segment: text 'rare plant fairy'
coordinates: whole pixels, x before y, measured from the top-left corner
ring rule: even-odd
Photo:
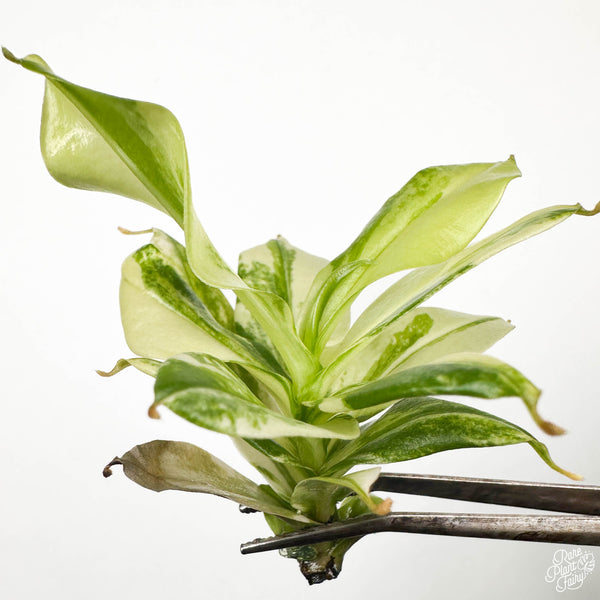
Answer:
[[[496,207],[509,181],[521,175],[513,157],[501,162],[431,167],[419,172],[380,209],[350,246],[331,262],[304,252],[280,237],[241,253],[237,274],[229,268],[210,241],[197,218],[192,204],[186,149],[179,123],[169,110],[154,104],[124,99],[77,86],[55,75],[40,57],[32,55],[20,60],[3,48],[6,58],[46,77],[41,129],[42,154],[50,174],[69,187],[112,192],[144,202],[170,215],[185,232],[185,247],[158,229],[150,230],[151,239],[123,262],[120,295],[122,321],[127,343],[137,357],[119,360],[109,376],[130,365],[155,378],[155,397],[149,412],[155,418],[161,405],[199,426],[231,436],[238,449],[268,482],[259,486],[202,449],[184,442],[154,441],[136,446],[105,468],[120,464],[128,478],[151,490],[180,490],[215,494],[263,512],[275,534],[372,512],[385,515],[391,503],[369,493],[380,467],[352,470],[358,465],[379,465],[412,459],[449,449],[528,443],[550,467],[569,477],[578,478],[553,462],[545,445],[519,426],[469,406],[436,397],[449,395],[482,398],[519,397],[544,432],[557,435],[562,429],[542,419],[536,409],[540,390],[515,368],[483,353],[513,328],[504,319],[420,306],[435,292],[501,250],[555,226],[572,215],[596,215],[578,204],[541,209],[477,243],[470,244]],[[356,540],[350,539],[287,550],[311,583],[338,576],[345,553]],[[350,306],[361,291],[381,277],[412,269],[379,297],[351,324]],[[238,301],[233,309],[221,290],[233,290]]]

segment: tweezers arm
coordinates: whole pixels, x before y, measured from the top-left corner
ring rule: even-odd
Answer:
[[[393,474],[385,473],[380,476],[371,489],[384,491],[478,502],[500,505],[505,505],[578,514],[600,515],[600,487],[594,486],[566,484],[548,484],[540,483],[430,475],[408,474]]]
[[[242,545],[241,552],[245,554],[305,545],[342,538],[359,537],[372,533],[383,532],[400,532],[512,540],[600,546],[600,518],[594,517],[546,515],[501,515],[479,514],[413,513],[391,513],[384,516],[376,516],[370,515],[349,520],[311,528],[275,537],[255,540]]]

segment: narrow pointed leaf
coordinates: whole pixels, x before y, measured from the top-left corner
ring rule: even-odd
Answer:
[[[432,394],[471,396],[488,399],[507,397],[520,397],[535,421],[546,433],[555,434],[563,433],[562,429],[542,419],[537,411],[537,403],[541,392],[524,375],[514,368],[499,360],[485,355],[464,353],[449,356],[436,362],[407,368],[379,380],[340,391],[337,397],[327,399],[319,405],[322,411],[331,412],[359,410],[387,403],[394,400]]]
[[[46,84],[42,115],[41,136],[42,155],[50,174],[60,183],[75,188],[111,192],[141,201],[167,213],[183,226],[184,200],[189,184],[186,147],[180,125],[171,112],[159,105],[116,97],[98,92],[73,84],[54,74],[40,57],[32,55],[20,60],[3,48],[5,57],[29,70],[45,76]]]
[[[329,279],[340,266],[363,260],[371,261],[370,268],[347,281],[330,295],[334,306],[342,306],[370,283],[382,277],[405,269],[438,263],[447,259],[467,246],[484,225],[497,205],[507,184],[521,174],[512,156],[504,162],[430,167],[419,172],[396,194],[389,199],[350,246],[332,262],[328,269],[329,277],[320,276],[323,287],[330,286]],[[331,316],[320,319],[312,328],[317,339],[329,321],[335,322],[340,312],[335,311]]]
[[[593,215],[595,211],[585,211],[580,204],[550,207],[531,213],[507,227],[475,244],[471,245],[441,264],[415,269],[389,288],[366,309],[357,320],[340,346],[346,349],[366,334],[373,335],[384,329],[391,322],[417,306],[457,278],[501,251],[509,247],[552,228],[574,214]]]
[[[110,463],[104,472],[106,477],[111,474],[110,467],[115,464],[122,464],[125,475],[137,484],[154,491],[177,490],[217,495],[263,512],[306,523],[311,520],[287,507],[258,485],[209,453],[191,444],[183,442],[156,440],[135,447]]]
[[[372,267],[363,279],[371,281],[400,270],[441,262],[464,248],[482,228],[497,205],[508,183],[521,174],[512,155],[508,160],[501,162],[430,167],[419,172],[396,194],[389,199],[345,252],[332,262],[336,264],[368,259],[374,261]]]
[[[403,399],[397,403],[379,419],[364,428],[359,438],[347,443],[333,455],[324,467],[325,472],[337,473],[354,464],[383,464],[409,460],[451,449],[500,446],[527,442],[551,468],[573,479],[580,477],[561,468],[550,457],[547,447],[522,428],[500,418],[461,404],[433,398],[420,397]]]
[[[435,361],[447,355],[462,352],[484,352],[514,327],[502,319],[496,317],[471,315],[443,309],[427,307],[410,311],[373,336],[363,336],[358,343],[339,355],[319,376],[312,396],[322,398],[344,387],[380,378],[397,370]]]
[[[355,420],[347,415],[332,418],[327,423],[316,426],[296,420],[266,408],[242,381],[224,363],[213,357],[195,354],[187,354],[167,360],[159,370],[155,386],[155,407],[163,404],[185,419],[202,427],[236,437],[261,439],[293,436],[350,439],[358,435],[358,426]]]

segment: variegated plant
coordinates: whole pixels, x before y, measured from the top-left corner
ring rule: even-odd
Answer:
[[[108,191],[144,202],[170,215],[185,231],[185,247],[160,230],[148,231],[152,239],[123,262],[120,294],[122,321],[128,346],[138,357],[120,360],[109,376],[130,365],[157,379],[150,416],[156,416],[161,405],[199,426],[231,436],[236,446],[268,483],[259,486],[200,448],[184,442],[155,441],[139,445],[108,465],[121,464],[127,477],[152,490],[172,489],[216,494],[263,512],[271,529],[278,533],[370,512],[385,513],[391,504],[369,493],[380,467],[352,470],[358,465],[379,465],[412,459],[449,449],[528,443],[551,468],[570,477],[578,478],[553,463],[546,446],[520,427],[483,411],[432,396],[520,397],[537,424],[547,433],[558,434],[561,429],[541,419],[536,408],[540,391],[517,369],[482,353],[513,328],[498,317],[472,315],[421,306],[435,292],[501,250],[552,227],[573,215],[594,215],[579,205],[553,206],[528,215],[503,230],[471,245],[499,201],[508,183],[520,174],[513,157],[503,162],[433,167],[419,172],[385,204],[344,252],[330,261],[300,251],[281,237],[241,253],[237,275],[223,261],[198,221],[192,204],[185,142],[173,113],[158,105],[115,97],[77,86],[55,75],[39,56],[18,59],[5,49],[4,57],[46,77],[41,130],[42,153],[49,172],[62,184],[83,189]],[[290,550],[311,583],[338,575],[345,551],[357,540],[345,540]],[[361,290],[381,277],[412,269],[380,296],[350,325],[350,307]],[[233,289],[238,300],[234,310],[222,292]]]

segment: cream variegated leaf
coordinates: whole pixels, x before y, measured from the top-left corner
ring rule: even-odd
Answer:
[[[156,379],[154,408],[164,405],[183,418],[202,427],[232,436],[244,438],[271,439],[280,437],[299,436],[309,438],[327,438],[352,439],[359,434],[357,422],[348,415],[333,416],[319,425],[303,422],[265,407],[246,385],[225,363],[211,356],[196,354],[185,354],[167,360],[160,368]]]
[[[318,297],[320,288],[331,286],[330,280],[341,266],[361,261],[369,261],[369,268],[339,283],[331,294],[333,304],[343,306],[369,284],[382,277],[405,269],[439,263],[461,251],[478,233],[496,207],[508,182],[521,175],[512,156],[504,162],[431,167],[418,172],[398,193],[391,197],[346,250],[331,262],[317,280],[311,294]],[[319,352],[324,348],[324,331],[329,331],[342,313],[337,309],[333,312],[323,311],[321,318],[317,319],[307,311],[302,330],[307,342]]]
[[[428,307],[410,311],[374,335],[365,335],[354,345],[344,351],[336,347],[331,351],[339,354],[320,374],[314,387],[313,396],[317,398],[333,394],[340,389],[363,382],[375,380],[398,370],[435,361],[447,355],[462,352],[485,352],[497,341],[513,329],[512,325],[497,317],[473,315],[438,308]]]
[[[188,191],[189,179],[185,141],[178,121],[170,111],[159,105],[112,96],[76,85],[54,74],[48,66],[39,56],[33,55],[18,60],[9,50],[3,49],[5,57],[29,70],[44,75],[46,82],[41,128],[41,145],[43,158],[50,173],[57,181],[69,187],[110,192],[139,200],[167,213],[183,226],[184,198]]]

